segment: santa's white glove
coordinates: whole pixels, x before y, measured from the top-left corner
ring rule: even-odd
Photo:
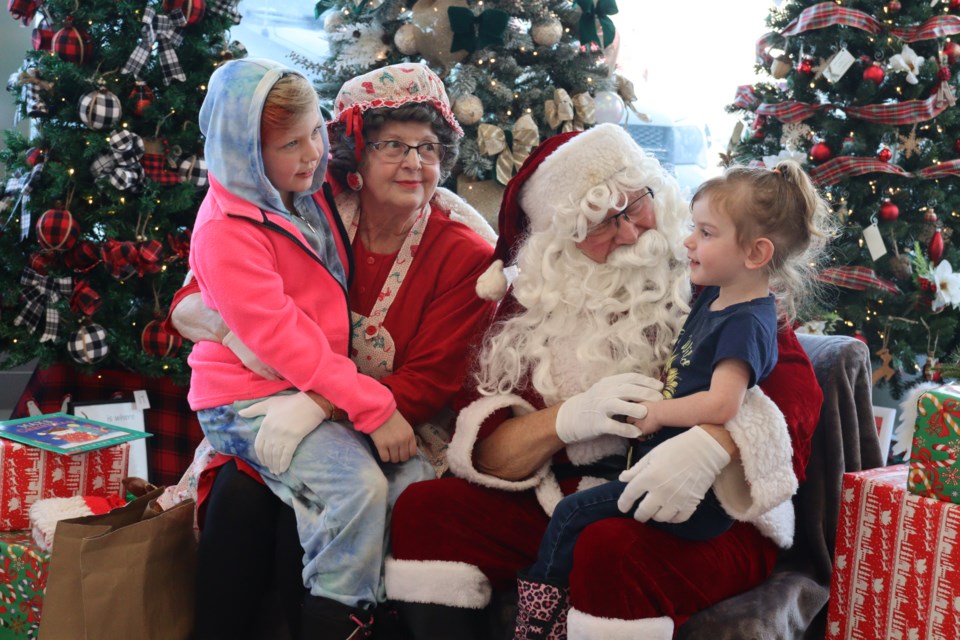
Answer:
[[[635,426],[613,419],[613,416],[627,416],[639,419],[646,415],[647,409],[639,403],[643,401],[656,401],[662,399],[662,384],[653,378],[637,373],[624,373],[601,379],[587,390],[566,400],[559,409],[556,421],[556,431],[559,438],[566,443],[585,441],[607,433],[630,438],[638,437],[641,433]]]
[[[690,518],[720,472],[731,460],[730,455],[711,435],[699,427],[693,427],[655,447],[631,468],[621,473],[618,480],[628,483],[617,502],[620,512],[629,513],[638,499],[643,498],[634,512],[634,519],[644,523],[651,518],[657,521],[675,523],[683,522]]]
[[[256,436],[254,446],[257,457],[273,474],[278,475],[286,471],[300,442],[329,416],[305,391],[294,394],[280,395],[271,397],[247,407],[239,412],[242,417],[251,418],[264,415],[259,431]]]
[[[229,348],[237,357],[246,368],[263,378],[270,380],[279,380],[283,378],[278,372],[264,363],[234,334],[229,330],[221,340],[221,344]]]

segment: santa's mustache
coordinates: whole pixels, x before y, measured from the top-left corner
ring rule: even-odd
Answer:
[[[670,244],[664,234],[655,229],[650,229],[642,234],[635,244],[618,247],[608,256],[607,264],[618,269],[627,268],[635,269],[640,268],[662,267],[667,262],[666,258],[672,257]]]

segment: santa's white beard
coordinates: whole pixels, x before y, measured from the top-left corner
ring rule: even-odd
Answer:
[[[686,270],[674,260],[666,239],[656,231],[647,231],[636,244],[615,249],[604,265],[591,261],[569,242],[533,237],[521,253],[521,275],[515,280],[513,294],[527,311],[507,321],[496,335],[487,341],[481,358],[480,387],[487,393],[510,393],[522,383],[525,374],[549,405],[585,390],[602,377],[628,371],[658,377],[688,309],[689,289]]]

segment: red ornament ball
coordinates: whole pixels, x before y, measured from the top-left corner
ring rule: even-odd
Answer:
[[[886,74],[883,69],[879,64],[873,63],[863,71],[863,79],[873,82],[877,85],[880,85],[883,81]]]
[[[130,110],[136,117],[142,117],[146,109],[153,103],[155,96],[151,88],[142,81],[137,81],[134,87],[128,97],[128,103],[130,106]]]
[[[93,56],[93,44],[89,33],[74,26],[71,18],[67,18],[64,27],[55,33],[52,42],[52,49],[62,60],[76,64],[84,64],[90,62]]]
[[[93,242],[88,240],[80,240],[71,250],[64,255],[64,262],[65,266],[74,271],[80,273],[84,273],[90,270],[101,262],[101,259],[99,247]]]
[[[944,52],[950,65],[955,64],[960,58],[960,44],[953,42],[947,42],[944,46]]]
[[[32,168],[43,161],[46,151],[40,147],[31,147],[26,154],[26,164]]]
[[[896,13],[900,11],[902,7],[900,0],[892,0],[887,4],[887,8],[890,13]]]
[[[165,12],[169,13],[179,8],[187,20],[187,25],[191,25],[195,24],[201,20],[205,12],[205,0],[164,0],[163,4],[163,8]]]
[[[891,149],[884,147],[879,150],[877,155],[878,159],[882,162],[889,162],[893,155]]]
[[[960,9],[960,0],[950,0],[949,2],[949,6],[951,10],[956,10]]]
[[[829,146],[823,142],[818,142],[811,147],[810,154],[811,160],[817,163],[822,163],[831,158],[833,154]]]
[[[861,332],[858,330],[855,332],[852,337],[858,340],[859,340],[865,344],[867,344],[867,339],[865,335]]]
[[[158,320],[152,320],[146,326],[141,335],[141,345],[144,352],[156,357],[166,357],[175,355],[178,351],[182,344],[182,339],[178,336],[169,333],[164,327],[162,322]]]
[[[69,211],[64,208],[58,203],[55,207],[45,212],[36,223],[37,240],[44,249],[55,251],[69,251],[77,242],[80,232],[79,225]]]
[[[801,60],[798,66],[798,72],[805,74],[811,74],[813,70],[813,61],[809,58],[805,58]]]
[[[936,212],[932,209],[928,209],[924,214],[924,221],[928,223],[934,223],[938,220]]]
[[[899,207],[889,199],[885,199],[880,206],[879,215],[881,220],[888,222],[897,220],[899,216]]]

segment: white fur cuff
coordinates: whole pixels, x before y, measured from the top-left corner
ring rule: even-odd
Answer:
[[[406,602],[436,604],[463,608],[482,609],[491,601],[491,586],[486,576],[475,566],[459,562],[398,560],[388,555],[385,564],[385,585],[387,597],[392,600]]]
[[[520,481],[505,480],[495,476],[483,473],[475,468],[473,462],[473,453],[479,431],[484,421],[497,411],[506,408],[512,408],[514,416],[527,415],[535,410],[531,404],[519,396],[512,395],[487,396],[479,398],[461,411],[457,419],[454,434],[447,452],[447,456],[451,471],[457,476],[479,485],[513,492],[531,489],[539,485],[550,469],[550,463],[545,464],[535,475]]]
[[[747,391],[742,407],[735,418],[726,424],[727,429],[740,451],[740,464],[728,464],[721,472],[714,484],[714,489],[724,509],[737,520],[751,521],[787,500],[795,493],[798,486],[792,463],[792,448],[786,423],[782,413],[772,401],[758,388],[754,387]]]
[[[674,628],[673,619],[666,617],[630,620],[596,617],[571,608],[568,615],[568,640],[672,640]]]

